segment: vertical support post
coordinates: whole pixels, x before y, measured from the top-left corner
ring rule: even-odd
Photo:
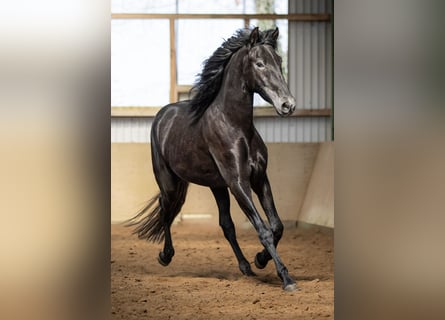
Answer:
[[[331,12],[329,12],[331,18],[330,22],[331,26],[331,40],[330,38],[331,44],[331,140],[334,141],[334,137],[335,133],[334,126],[335,123],[334,118],[334,102],[335,104],[334,97],[334,5],[332,2],[331,6],[332,6]]]
[[[177,69],[176,48],[176,40],[175,23],[175,19],[173,18],[169,18],[170,32],[170,103],[172,103],[176,101],[177,97]]]
[[[244,26],[245,28],[249,28],[250,26],[250,19],[249,18],[245,18],[244,21]]]

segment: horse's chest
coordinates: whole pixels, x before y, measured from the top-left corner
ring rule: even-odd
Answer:
[[[253,174],[260,174],[266,171],[267,162],[265,156],[259,152],[254,152],[256,153],[251,154],[250,161],[250,163],[249,163]]]

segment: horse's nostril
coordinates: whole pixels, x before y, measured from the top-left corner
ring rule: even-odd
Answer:
[[[286,102],[282,104],[282,112],[286,114],[288,114],[294,112],[294,111],[296,107],[295,105],[288,102]]]
[[[282,106],[282,111],[286,113],[289,112],[291,107],[289,103],[288,105],[287,101],[286,103],[283,103]]]

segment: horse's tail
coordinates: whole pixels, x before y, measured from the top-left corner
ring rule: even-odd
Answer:
[[[161,215],[161,207],[159,201],[160,197],[160,193],[148,201],[146,205],[132,218],[125,222],[125,226],[129,227],[132,226],[137,226],[133,231],[133,235],[137,233],[139,239],[145,239],[149,241],[156,242],[161,242],[164,238],[164,226]],[[144,214],[157,203],[155,207],[146,215]]]

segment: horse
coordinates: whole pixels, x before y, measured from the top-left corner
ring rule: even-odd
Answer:
[[[268,177],[266,172],[268,155],[266,146],[253,124],[253,97],[255,92],[274,107],[279,116],[289,116],[295,109],[296,103],[282,75],[281,58],[276,51],[279,28],[261,31],[257,27],[253,29],[240,29],[220,46],[203,64],[203,68],[190,92],[190,100],[173,103],[165,106],[155,116],[151,131],[151,149],[153,170],[160,192],[153,198],[132,218],[128,220],[127,226],[136,226],[133,231],[139,238],[159,243],[164,239],[164,249],[159,253],[158,262],[165,267],[170,263],[175,253],[170,229],[185,200],[189,183],[210,187],[217,204],[219,215],[219,224],[238,261],[240,271],[247,276],[255,276],[237,241],[234,224],[230,212],[229,190],[257,232],[264,249],[256,254],[253,264],[262,270],[272,258],[285,291],[297,290],[296,283],[290,276],[276,249],[283,233],[283,225],[276,210]],[[268,226],[259,214],[252,200],[252,190],[256,193],[268,220]]]

